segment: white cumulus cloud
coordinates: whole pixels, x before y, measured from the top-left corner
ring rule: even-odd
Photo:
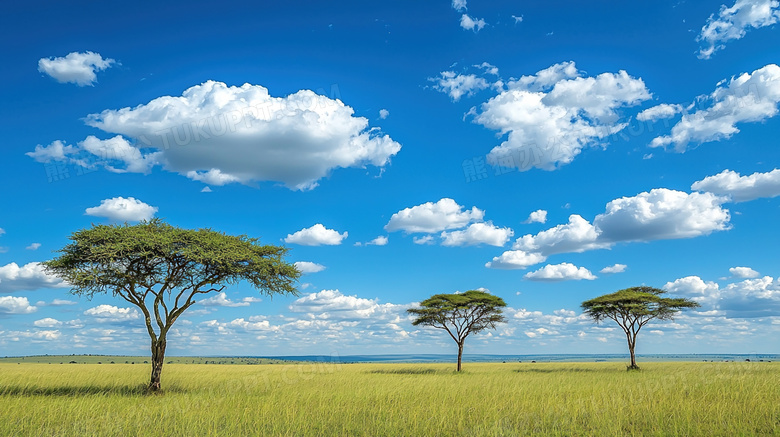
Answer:
[[[36,320],[33,324],[37,327],[50,328],[59,327],[63,325],[64,324],[60,321],[56,319],[52,318],[42,318],[44,319]]]
[[[0,296],[0,315],[5,314],[29,314],[37,311],[37,307],[30,304],[26,297]]]
[[[642,79],[632,77],[622,70],[617,73],[604,73],[587,78],[578,70],[573,62],[564,62],[516,80],[510,80],[499,94],[471,110],[473,121],[506,136],[502,144],[492,149],[488,156],[488,163],[508,167],[515,167],[522,171],[534,168],[552,170],[569,163],[587,147],[605,145],[603,140],[625,128],[627,124],[619,122],[621,108],[632,106],[652,98]]]
[[[557,253],[580,252],[608,247],[609,244],[598,241],[599,233],[598,229],[580,215],[571,214],[567,224],[558,225],[554,227],[540,232],[534,235],[528,234],[518,238],[514,244],[512,249],[530,252],[538,252],[546,256]]]
[[[27,250],[33,250],[33,251],[38,249],[41,247],[41,243],[39,243],[35,242],[37,243],[32,243],[26,247],[24,248]]]
[[[57,277],[46,273],[43,266],[38,262],[31,262],[22,266],[13,262],[0,267],[0,292],[6,293],[27,290],[34,290],[42,288],[59,288],[69,286]]]
[[[108,218],[113,221],[135,221],[150,220],[158,210],[158,209],[132,197],[127,198],[121,197],[106,199],[102,200],[99,206],[87,208],[85,212],[86,215]]]
[[[442,198],[437,203],[429,202],[401,210],[392,216],[385,228],[389,232],[402,230],[408,233],[430,233],[453,229],[462,228],[472,222],[481,222],[484,216],[484,212],[476,207],[466,210],[450,198]]]
[[[463,230],[441,233],[442,243],[443,246],[470,246],[484,244],[501,247],[513,236],[514,232],[511,228],[503,228],[493,225],[492,222],[481,222],[472,224]]]
[[[621,273],[625,271],[627,267],[627,265],[618,263],[613,265],[605,267],[599,271],[601,272],[600,273],[606,274],[610,274]]]
[[[83,314],[95,317],[99,322],[120,322],[136,320],[141,318],[140,314],[135,308],[120,308],[115,306],[103,304],[86,310]]]
[[[547,217],[548,211],[540,209],[530,213],[528,219],[524,223],[544,223],[547,221]]]
[[[241,307],[250,305],[251,301],[244,300],[237,302],[230,300],[227,296],[225,292],[221,292],[213,296],[199,301],[198,300],[198,304],[205,306],[209,306],[230,307]]]
[[[538,253],[530,253],[520,250],[509,250],[511,251],[506,251],[499,256],[493,258],[493,260],[485,264],[486,268],[501,269],[524,269],[532,265],[538,264],[545,261],[546,257]]]
[[[729,271],[733,277],[738,278],[755,278],[761,275],[759,273],[753,269],[749,267],[744,267],[738,266],[729,269]]]
[[[344,239],[348,237],[348,232],[340,233],[336,230],[328,229],[322,224],[318,223],[309,228],[305,228],[287,236],[284,241],[291,244],[296,244],[308,246],[331,245],[340,245]]]
[[[402,147],[378,129],[369,127],[367,118],[354,116],[354,110],[336,98],[330,98],[306,89],[284,97],[272,97],[264,86],[256,85],[229,86],[222,82],[208,81],[184,91],[181,96],[163,96],[141,105],[88,115],[86,123],[90,126],[135,139],[160,153],[154,159],[163,163],[167,170],[210,183],[277,181],[292,189],[305,190],[315,188],[319,180],[339,168],[374,166],[383,168]]]
[[[780,68],[775,64],[769,64],[750,73],[744,73],[727,81],[721,81],[710,95],[697,97],[697,110],[684,114],[672,128],[670,135],[656,137],[650,142],[650,147],[662,147],[673,146],[675,151],[681,153],[687,150],[690,143],[698,144],[726,139],[739,132],[737,124],[749,122],[759,122],[778,115],[778,102],[780,102]]]
[[[780,1],[774,0],[737,0],[731,8],[723,4],[717,15],[711,14],[696,40],[703,43],[697,56],[702,59],[708,59],[717,51],[724,48],[726,42],[740,39],[745,36],[748,30],[769,26],[777,23],[780,19]]]
[[[709,176],[692,184],[691,189],[696,190],[709,192],[720,195],[729,195],[734,202],[742,202],[764,197],[765,198],[780,196],[780,169],[776,169],[765,173],[756,172],[748,176],[742,176],[737,172],[730,170],[725,170],[717,175]]]
[[[481,90],[488,88],[490,84],[487,80],[474,74],[458,74],[452,71],[444,71],[439,74],[439,77],[429,78],[428,80],[434,82],[433,88],[441,92],[449,95],[453,101],[457,101],[464,96],[471,96]]]
[[[303,273],[316,273],[324,270],[327,268],[323,265],[306,261],[301,261],[293,263],[297,269]]]
[[[484,19],[469,16],[469,15],[464,13],[461,17],[460,26],[465,30],[472,30],[477,32],[486,26],[486,23]]]
[[[592,274],[589,270],[583,267],[578,267],[570,263],[562,263],[555,265],[547,265],[535,271],[527,273],[524,277],[526,279],[536,281],[555,281],[578,280],[592,280],[596,279],[596,276]]]
[[[108,68],[116,61],[109,58],[104,59],[100,54],[89,51],[83,53],[77,52],[70,53],[64,57],[41,58],[38,63],[38,70],[50,76],[61,83],[74,83],[80,86],[92,86],[97,81],[96,72],[104,70]]]
[[[636,117],[638,121],[653,121],[661,119],[671,118],[683,111],[683,107],[678,104],[660,104],[644,110],[638,113]]]

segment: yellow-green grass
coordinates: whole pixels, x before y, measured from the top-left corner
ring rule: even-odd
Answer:
[[[391,436],[461,435],[466,436],[557,435],[561,436],[676,435],[715,436],[780,435],[780,363],[665,363],[642,363],[640,372],[627,372],[623,363],[466,363],[461,374],[453,372],[454,364],[341,364],[321,363],[215,366],[188,364],[166,364],[163,375],[164,394],[146,395],[143,389],[150,369],[139,365],[0,364],[0,436],[55,436],[104,435],[127,436],[275,435],[306,436],[340,435]]]

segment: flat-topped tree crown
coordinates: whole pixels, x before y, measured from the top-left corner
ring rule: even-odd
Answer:
[[[495,329],[497,323],[507,322],[501,308],[506,307],[506,303],[500,297],[478,290],[470,290],[464,293],[448,294],[437,294],[421,302],[419,307],[408,309],[407,312],[416,316],[412,322],[413,326],[423,325],[445,330],[459,346],[457,370],[461,370],[462,351],[465,340],[470,334],[480,332],[486,329]]]
[[[616,292],[585,301],[581,305],[584,313],[598,323],[607,319],[615,321],[623,330],[627,337],[629,347],[631,362],[629,369],[638,369],[635,358],[636,337],[641,328],[652,320],[673,320],[676,314],[683,309],[694,308],[701,306],[697,302],[683,298],[672,298],[664,297],[667,291],[647,286],[638,286],[620,290]]]
[[[158,390],[168,331],[181,314],[195,303],[198,295],[222,291],[228,285],[246,281],[266,295],[296,294],[295,282],[301,274],[294,266],[283,259],[288,250],[284,247],[260,244],[259,240],[242,235],[232,236],[209,229],[183,229],[171,226],[158,218],[135,225],[96,225],[75,232],[68,238],[72,241],[59,251],[60,256],[43,263],[48,273],[56,275],[71,285],[71,293],[90,298],[97,294],[111,293],[124,299],[142,311],[152,344],[152,357],[153,365],[151,389]]]

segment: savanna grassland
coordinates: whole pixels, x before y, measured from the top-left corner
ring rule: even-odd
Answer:
[[[705,436],[780,435],[780,363],[640,363],[642,371],[626,372],[623,363],[466,363],[461,374],[454,373],[454,364],[368,364],[300,363],[247,365],[169,364],[163,371],[163,394],[145,395],[144,387],[148,383],[148,365],[117,364],[0,364],[0,435],[7,436],[152,436],[251,435],[320,436],[327,435],[406,436],[599,435],[690,435]]]

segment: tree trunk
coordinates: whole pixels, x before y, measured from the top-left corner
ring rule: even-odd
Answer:
[[[460,372],[462,367],[461,365],[462,359],[463,347],[463,343],[459,343],[458,346],[458,352],[457,367],[457,371]]]
[[[152,366],[151,379],[149,387],[149,391],[155,392],[159,391],[161,387],[161,374],[164,362],[165,354],[166,340],[163,336],[156,341],[153,341],[151,346],[152,356]]]
[[[634,337],[632,340],[629,336],[629,343],[630,361],[630,365],[627,370],[638,370],[639,368],[637,364],[636,365],[635,350],[635,342],[636,338]]]

